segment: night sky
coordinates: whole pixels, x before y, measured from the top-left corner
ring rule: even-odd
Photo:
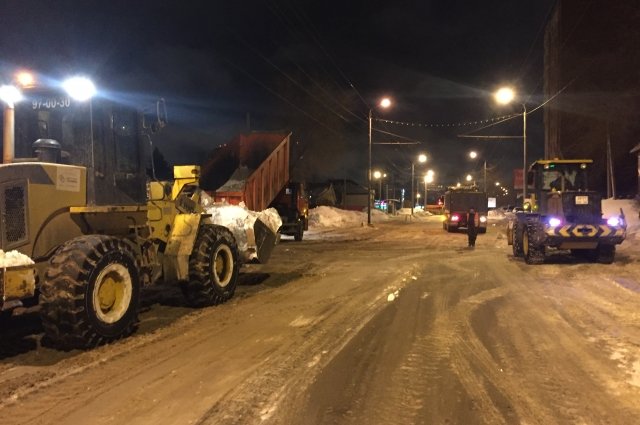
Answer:
[[[415,124],[411,126],[374,121],[373,163],[399,180],[406,179],[412,158],[422,151],[429,155],[428,168],[436,170],[436,182],[451,184],[470,171],[478,173],[485,159],[492,179],[509,180],[513,168],[522,167],[522,140],[479,140],[456,137],[466,133],[485,135],[521,135],[522,117],[478,131],[484,124],[467,124],[521,111],[521,106],[496,107],[490,94],[505,82],[517,88],[531,110],[542,101],[542,59],[544,26],[555,0],[435,1],[319,1],[283,0],[247,1],[60,1],[0,1],[0,75],[5,83],[16,68],[30,68],[54,78],[80,73],[91,77],[109,96],[133,98],[142,104],[161,97],[167,101],[169,125],[153,140],[170,163],[201,163],[207,153],[245,129],[293,131],[295,175],[308,181],[348,177],[366,184],[367,112],[372,107],[374,117]],[[543,153],[542,109],[528,116],[529,159],[541,158]],[[392,97],[395,106],[385,111],[376,109],[376,101],[385,94]],[[479,150],[481,159],[473,163],[466,158],[469,150]],[[396,145],[392,142],[420,143]]]

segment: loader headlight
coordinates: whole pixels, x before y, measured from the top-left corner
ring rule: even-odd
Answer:
[[[551,217],[548,221],[549,226],[553,228],[560,226],[560,225],[562,222],[559,218],[553,217]]]
[[[14,86],[10,85],[4,85],[0,87],[0,99],[8,105],[13,108],[14,104],[22,100],[23,96],[19,89]]]
[[[607,225],[615,227],[623,225],[623,221],[620,217],[614,216],[607,219]]]
[[[96,88],[92,81],[87,78],[83,77],[72,77],[63,82],[62,86],[67,93],[74,99],[78,101],[84,101],[88,100],[96,94]]]

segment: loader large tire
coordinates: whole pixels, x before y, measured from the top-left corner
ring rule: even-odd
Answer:
[[[543,264],[545,257],[545,245],[538,245],[536,242],[535,232],[539,231],[538,227],[535,223],[526,227],[523,233],[522,244],[523,256],[527,264]]]
[[[512,234],[512,249],[514,257],[523,257],[522,238],[522,234],[523,230],[521,228],[522,225],[520,225],[516,222],[513,227],[511,234]],[[519,237],[518,233],[522,233]]]
[[[614,262],[615,254],[615,245],[598,245],[594,253],[595,254],[593,260],[599,263],[604,264],[611,264]]]
[[[219,304],[229,300],[235,292],[239,270],[238,256],[239,257],[237,245],[231,232],[226,227],[211,225],[202,225],[199,230],[189,261],[189,281],[182,283],[182,290],[188,304],[194,307],[201,307]]]
[[[46,338],[54,346],[66,350],[77,348],[88,348],[113,341],[131,334],[136,329],[140,292],[139,272],[134,253],[129,245],[120,239],[99,235],[90,235],[76,238],[62,245],[51,258],[40,291],[41,318]]]

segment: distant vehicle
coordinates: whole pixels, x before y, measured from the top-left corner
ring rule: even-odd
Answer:
[[[574,159],[576,160],[540,160],[532,163],[527,176],[528,185],[533,187],[530,199],[524,202],[525,211],[518,211],[508,223],[507,232],[508,245],[512,245],[514,257],[524,257],[527,264],[538,264],[544,262],[546,248],[569,249],[573,254],[583,256],[591,261],[608,264],[614,261],[615,245],[622,243],[626,236],[626,223],[622,209],[618,215],[603,218],[600,194],[587,188],[587,172],[593,160]]]
[[[474,187],[452,187],[444,194],[444,204],[443,208],[444,214],[443,229],[449,232],[453,232],[467,227],[467,213],[471,207],[475,208],[479,216],[480,225],[478,229],[479,233],[486,233],[486,228],[488,208],[488,201],[487,194]]]

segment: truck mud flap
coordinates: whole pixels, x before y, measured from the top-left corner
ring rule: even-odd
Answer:
[[[266,263],[269,259],[276,244],[278,239],[278,235],[259,219],[256,219],[254,226],[254,231],[255,237],[257,258],[260,263]]]

